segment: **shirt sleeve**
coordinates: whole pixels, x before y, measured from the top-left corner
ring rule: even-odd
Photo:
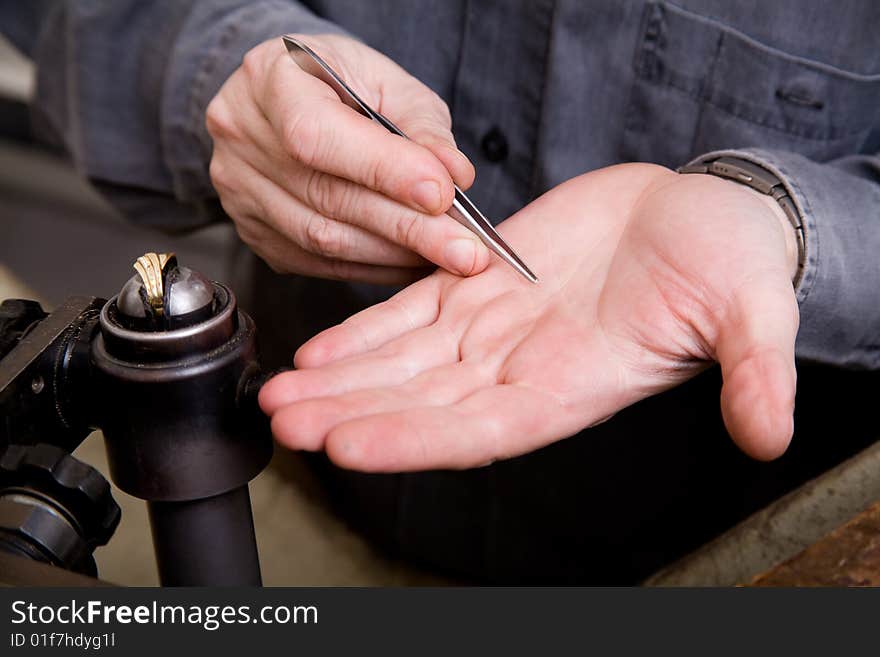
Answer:
[[[851,155],[828,163],[818,163],[795,153],[748,148],[713,152],[695,159],[694,163],[721,156],[735,156],[762,166],[781,178],[801,216],[805,235],[805,271],[796,291],[800,312],[800,325],[795,352],[802,359],[857,369],[880,369],[880,154]]]
[[[212,145],[204,121],[206,106],[251,47],[283,33],[341,33],[340,27],[321,19],[293,0],[176,0],[172,2],[144,2],[140,0],[101,0],[88,2],[37,0],[24,12],[0,13],[4,33],[37,65],[37,89],[31,113],[36,136],[65,149],[77,167],[129,217],[146,224],[173,230],[191,228],[219,216],[219,205],[208,174]]]

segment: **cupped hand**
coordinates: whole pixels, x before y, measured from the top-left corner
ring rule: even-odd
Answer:
[[[685,381],[715,361],[720,361],[724,382],[721,394],[722,415],[732,437],[745,452],[761,460],[783,453],[792,435],[795,383],[794,346],[799,314],[791,281],[797,265],[796,243],[776,202],[736,183],[700,174],[681,175],[653,165],[626,164],[586,174],[557,187],[503,223],[499,230],[541,277],[538,285],[529,284],[496,257],[482,274],[465,279],[440,271],[310,340],[294,356],[298,370],[278,375],[262,389],[260,401],[279,443],[295,449],[325,450],[338,465],[369,472],[471,467],[531,451],[602,421],[626,406]]]
[[[473,182],[474,168],[454,144],[448,107],[435,93],[382,54],[352,39],[337,35],[299,36],[335,69],[365,101],[387,116],[409,135],[411,141],[393,134],[344,105],[328,85],[302,71],[288,55],[280,37],[269,40],[247,53],[240,68],[232,74],[206,109],[206,123],[214,145],[209,174],[225,210],[233,220],[242,239],[276,271],[389,284],[408,282],[423,275],[432,263],[463,276],[483,271],[489,261],[489,253],[473,234],[444,214],[453,201],[453,180],[465,189]]]

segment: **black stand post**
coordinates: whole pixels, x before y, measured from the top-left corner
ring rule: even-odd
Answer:
[[[163,586],[193,586],[207,584],[225,586],[261,586],[261,577],[248,488],[244,486],[225,493],[204,499],[181,502],[147,502],[160,577]]]

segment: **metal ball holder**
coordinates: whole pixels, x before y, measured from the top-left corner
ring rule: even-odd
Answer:
[[[147,501],[160,578],[163,585],[261,585],[248,484],[270,460],[273,446],[266,421],[257,407],[256,395],[263,381],[255,346],[255,329],[251,319],[238,309],[233,291],[179,264],[173,255],[148,253],[135,262],[136,273],[113,299],[71,298],[48,316],[34,302],[6,301],[0,309],[0,408],[10,420],[0,430],[0,550],[95,576],[91,551],[108,541],[119,519],[118,506],[99,490],[100,473],[68,455],[95,427],[103,430],[112,480],[124,492]],[[61,485],[47,472],[61,459],[77,473]],[[86,495],[69,493],[82,487],[87,480],[98,503]]]

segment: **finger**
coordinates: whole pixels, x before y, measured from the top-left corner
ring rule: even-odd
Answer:
[[[473,165],[467,157],[458,149],[447,119],[438,116],[439,111],[417,111],[409,112],[409,115],[399,121],[398,125],[409,138],[430,150],[444,165],[456,184],[463,189],[469,188],[473,183],[475,176],[475,170]],[[437,102],[443,103],[438,97]]]
[[[379,110],[389,116],[408,137],[429,149],[446,167],[456,184],[465,189],[473,183],[475,171],[473,166],[466,156],[458,149],[451,130],[452,120],[448,106],[436,93],[414,77],[400,69],[401,75],[389,77],[381,96],[382,104]]]
[[[427,267],[431,264],[416,253],[366,229],[341,221],[334,220],[307,206],[266,179],[252,182],[252,188],[259,188],[258,197],[265,212],[264,217],[274,228],[308,252],[325,258],[359,263],[397,267]]]
[[[721,394],[721,404],[724,421],[733,439],[742,450],[755,459],[769,460],[780,456],[788,446],[793,432],[793,413],[796,382],[794,347],[798,324],[798,310],[791,284],[783,274],[769,281],[751,284],[741,289],[730,303],[724,328],[719,336],[717,354],[721,364],[724,381]]]
[[[411,133],[407,133],[413,140],[430,150],[444,165],[459,188],[466,191],[473,185],[476,173],[474,166],[464,153],[459,150],[454,141],[450,145],[447,141],[417,132],[414,137]]]
[[[250,198],[265,221],[278,231],[310,253],[330,259],[398,267],[424,267],[429,263],[410,250],[400,246],[383,237],[363,228],[327,217],[303,203],[257,169],[261,163],[239,153],[232,154],[227,147],[219,147],[212,161],[212,175],[224,202],[238,203],[242,197]],[[234,182],[223,183],[224,174],[217,171],[217,163],[226,160],[223,169],[234,172]]]
[[[443,164],[425,147],[394,134],[343,104],[332,90],[324,83],[303,72],[291,60],[279,59],[279,77],[265,87],[258,99],[261,108],[287,152],[292,158],[308,166],[355,182],[430,214],[441,214],[451,205],[453,197],[453,181]],[[297,95],[292,98],[291,89],[296,89]]]
[[[236,228],[243,241],[277,273],[290,273],[336,280],[351,280],[382,285],[396,286],[410,284],[426,275],[426,271],[420,268],[404,267],[394,267],[365,264],[327,258],[310,253],[306,251],[277,231],[264,223],[262,218],[241,216],[236,218]]]
[[[357,358],[348,359],[318,368],[285,372],[278,375],[264,385],[260,395],[261,408],[268,414],[272,414],[282,406],[312,398],[339,395],[362,389],[399,385],[427,370],[458,360],[458,350],[448,340],[438,339],[441,332],[424,329],[413,334],[405,336],[380,350]]]
[[[276,439],[287,448],[313,451],[323,448],[326,435],[337,425],[364,416],[397,411],[426,406],[440,406],[454,404],[481,387],[490,383],[486,368],[475,362],[456,362],[426,371],[401,385],[360,390],[337,396],[313,398],[279,408],[272,417],[272,428]]]
[[[417,211],[386,196],[346,179],[307,167],[288,158],[280,151],[277,139],[262,117],[255,117],[246,129],[250,139],[238,141],[231,146],[242,160],[247,161],[267,178],[300,201],[306,208],[317,210],[319,216],[301,231],[311,231],[296,240],[310,250],[331,257],[345,257],[337,253],[328,253],[321,249],[338,245],[344,233],[321,219],[326,218],[357,226],[398,246],[397,260],[390,262],[377,261],[374,256],[348,254],[347,259],[375,264],[406,265],[400,253],[414,251],[430,262],[459,275],[469,276],[483,271],[491,261],[489,251],[471,231],[445,215],[436,216]]]
[[[425,407],[363,417],[339,425],[330,431],[326,438],[325,448],[330,458],[341,467],[371,472],[391,472],[451,468],[456,469],[474,467],[522,454],[574,433],[580,428],[554,399],[522,386],[508,384],[482,389],[451,406]]]
[[[320,367],[328,363],[372,351],[398,337],[429,325],[437,319],[439,312],[439,299],[443,281],[437,276],[429,276],[406,288],[390,299],[359,312],[338,325],[324,331],[311,339],[300,347],[294,357],[295,366],[300,369]]]
[[[483,271],[490,262],[489,251],[471,231],[445,215],[434,216],[413,210],[383,195],[341,178],[317,171],[300,171],[296,177],[286,181],[289,189],[309,206],[315,208],[323,216],[359,227],[416,253],[446,270],[460,275],[469,276]]]

